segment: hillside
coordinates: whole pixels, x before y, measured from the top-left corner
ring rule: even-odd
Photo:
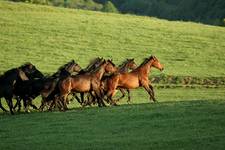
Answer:
[[[165,64],[165,69],[164,73],[168,75],[207,77],[220,77],[225,75],[225,28],[192,23],[176,22],[161,20],[154,18],[129,15],[124,15],[77,10],[58,8],[19,3],[15,3],[0,1],[0,44],[1,48],[0,63],[0,71],[1,73],[13,67],[15,67],[25,62],[30,61],[36,65],[40,70],[46,73],[52,73],[61,65],[65,63],[71,59],[75,59],[84,68],[90,59],[94,57],[101,56],[107,58],[112,58],[118,64],[126,58],[135,58],[138,63],[141,63],[142,59],[152,54],[156,55],[163,64]],[[159,72],[154,70],[153,73],[158,74]]]

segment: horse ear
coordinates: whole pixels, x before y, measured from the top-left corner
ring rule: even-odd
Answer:
[[[154,56],[152,55],[148,58],[150,59],[154,59]]]
[[[134,61],[134,58],[130,59],[133,61]]]
[[[30,62],[29,67],[30,70],[31,68],[32,70],[33,66]]]

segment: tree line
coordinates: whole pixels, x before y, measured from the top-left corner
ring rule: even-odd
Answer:
[[[20,1],[43,4],[65,7],[83,9],[89,10],[109,12],[119,13],[126,13],[147,16],[151,16],[171,20],[179,20],[188,21],[199,22],[207,24],[225,26],[225,1],[223,0],[166,0],[10,0],[13,1]]]

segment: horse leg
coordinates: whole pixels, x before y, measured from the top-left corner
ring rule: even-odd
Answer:
[[[90,94],[88,101],[88,105],[91,106],[91,104],[96,105],[94,104],[98,103],[98,100],[96,95],[94,91],[91,91]]]
[[[81,106],[84,102],[84,93],[82,93],[84,92],[80,93],[81,101]]]
[[[8,112],[2,105],[1,101],[1,97],[0,100],[0,107],[3,111]]]
[[[61,105],[62,106],[61,110],[63,111],[68,110],[67,103],[67,95],[64,95],[60,97],[58,101],[56,98],[56,102],[58,102],[59,107]]]
[[[13,109],[15,110],[16,109],[16,105],[18,105],[18,109],[17,112],[20,112],[21,108],[21,99],[18,97],[16,97],[16,101],[17,100],[16,104]]]
[[[80,99],[76,94],[77,93],[73,93],[73,97],[77,100],[77,102],[81,104],[81,100]]]
[[[123,95],[116,100],[117,101],[118,101],[123,98],[125,97],[125,93],[124,89],[120,88],[119,89],[122,94]]]
[[[31,98],[29,103],[31,103],[28,105],[32,106],[33,109],[38,110],[37,106],[36,106],[32,103],[32,99]]]
[[[81,105],[83,106],[81,107],[84,107],[88,105],[90,106],[90,98],[91,94],[89,93],[88,93],[86,101],[85,99],[84,101]]]
[[[62,98],[56,98],[55,101],[55,105],[57,105],[57,107],[58,107],[60,111],[65,111],[66,109],[65,108],[64,99]]]
[[[40,104],[39,111],[41,111],[41,113],[44,109],[46,103],[44,98],[42,96],[41,106]]]
[[[29,112],[28,106],[29,108],[27,100],[23,98],[24,111],[27,112]]]
[[[108,90],[107,97],[107,98],[110,103],[110,105],[112,105],[117,106],[116,102],[111,98],[116,94],[116,90],[110,90],[109,92]]]
[[[14,112],[16,108],[19,104],[19,98],[17,96],[16,99],[17,100],[15,106],[13,106],[13,107]]]
[[[54,109],[52,108],[58,107],[60,110],[62,108],[61,104],[59,107],[58,104],[58,98],[54,98],[56,99],[52,100],[49,102],[48,103],[49,106],[48,111],[52,111]]]
[[[152,96],[152,100],[155,101],[156,101],[155,96],[154,90],[152,85],[150,84],[149,83],[149,87],[151,90]]]
[[[98,106],[100,107],[104,106],[105,107],[106,106],[103,100],[101,95],[101,91],[97,89],[96,88],[95,93],[97,100]]]
[[[150,89],[149,84],[148,84],[144,86],[143,86],[148,93],[150,97],[149,96],[150,101],[152,98],[155,103],[156,101],[156,99],[155,99],[151,89],[152,87]]]
[[[130,90],[128,89],[126,90],[128,94],[128,99],[127,103],[129,103],[131,99],[130,94]]]
[[[10,113],[13,115],[14,115],[13,109],[13,105],[12,98],[6,98],[7,103],[10,109]]]

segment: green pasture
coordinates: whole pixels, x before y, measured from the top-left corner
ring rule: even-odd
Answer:
[[[13,3],[0,1],[0,49],[1,53],[0,58],[0,72],[2,73],[10,68],[19,66],[25,62],[29,61],[33,63],[42,71],[46,73],[52,73],[56,71],[58,67],[74,58],[83,68],[87,65],[90,59],[99,56],[107,58],[113,58],[114,62],[118,64],[127,58],[134,58],[139,65],[143,58],[147,57],[153,54],[158,57],[161,62],[165,65],[165,74],[176,75],[205,77],[216,76],[225,76],[225,28],[205,25],[188,22],[174,22],[147,17],[143,17],[131,15],[125,15],[105,13],[89,11],[58,8],[20,3]],[[153,74],[159,74],[155,70]]]
[[[157,89],[157,93],[158,103],[149,103],[146,94],[140,95],[134,91],[132,93],[133,103],[128,105],[124,101],[127,99],[122,99],[124,104],[116,107],[112,107],[100,108],[96,107],[88,108],[73,107],[69,111],[65,112],[53,111],[55,112],[32,112],[29,114],[20,113],[13,116],[6,113],[0,113],[0,148],[9,150],[14,149],[41,149],[45,150],[58,149],[135,149],[182,149],[186,150],[195,149],[210,149],[224,150],[225,146],[225,122],[224,118],[225,114],[225,102],[224,89],[204,89],[176,88],[174,89]],[[139,94],[143,92],[139,91]]]

